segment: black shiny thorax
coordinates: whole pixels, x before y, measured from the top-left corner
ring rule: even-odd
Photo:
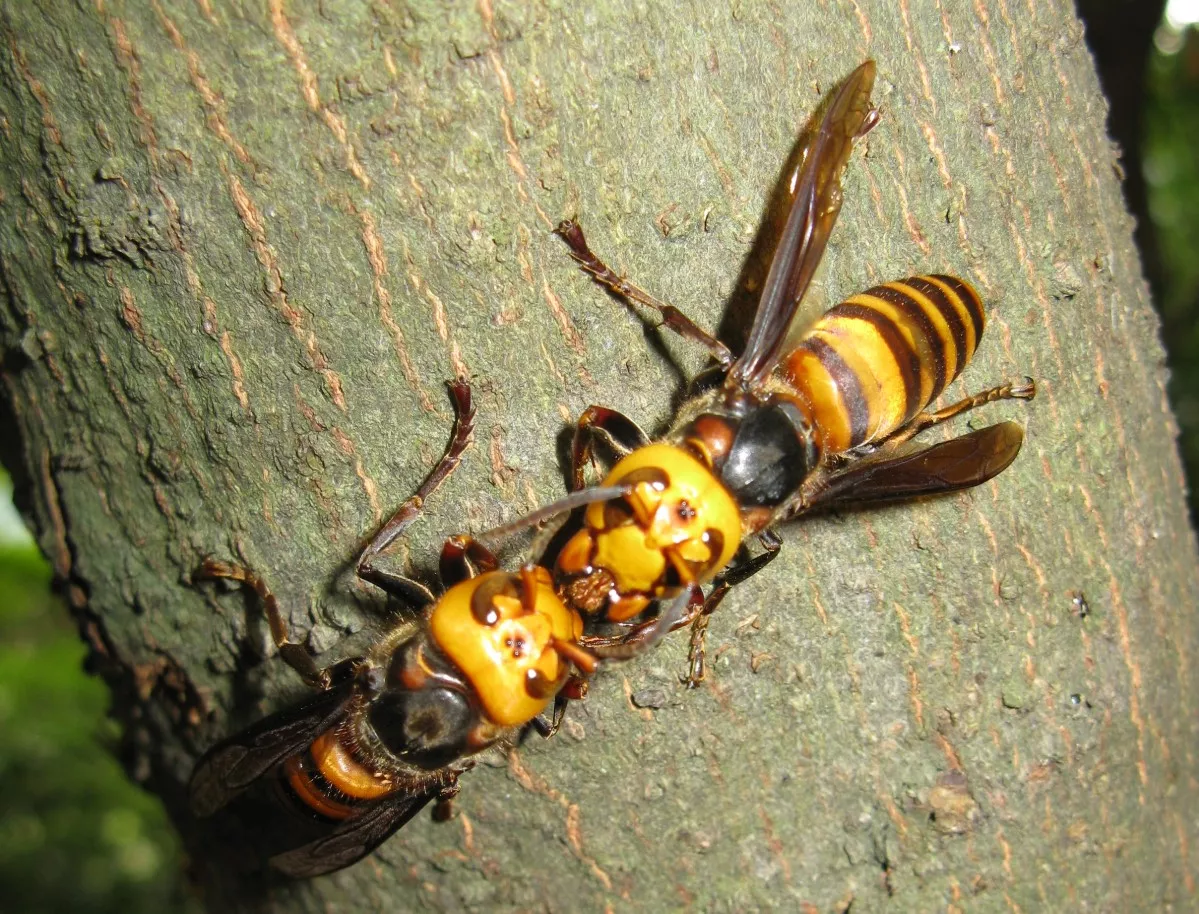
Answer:
[[[794,398],[771,393],[760,397],[728,383],[709,390],[688,402],[670,435],[671,441],[694,451],[707,463],[743,509],[764,508],[771,510],[783,504],[795,493],[819,463],[820,457],[817,439],[807,413]]]
[[[426,771],[434,771],[479,748],[480,731],[493,729],[486,720],[480,705],[465,677],[427,637],[418,636],[396,647],[389,660],[385,683],[380,691],[371,697],[364,710],[364,726],[360,731],[364,740],[378,743],[388,754],[404,763]]]

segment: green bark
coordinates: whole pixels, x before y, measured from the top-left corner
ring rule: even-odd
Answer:
[[[429,569],[441,536],[511,517],[562,492],[560,445],[569,421],[591,402],[614,405],[659,428],[700,353],[654,334],[580,275],[549,228],[577,214],[599,253],[706,326],[717,326],[751,262],[757,227],[796,135],[819,100],[866,55],[878,59],[881,123],[854,155],[823,283],[830,301],[889,277],[946,270],[974,279],[989,301],[991,325],[958,391],[1029,373],[1041,386],[1037,400],[986,411],[1027,421],[1027,446],[1014,466],[982,490],[937,501],[810,520],[787,529],[781,558],[728,599],[711,628],[712,680],[695,694],[681,689],[685,637],[604,677],[561,735],[466,776],[455,822],[414,821],[367,862],[334,877],[250,897],[210,883],[208,895],[250,910],[797,910],[1156,910],[1194,906],[1197,827],[1195,558],[1156,333],[1081,28],[1066,0],[761,5],[436,3],[171,0],[34,5],[9,0],[0,23],[0,276],[7,464],[128,729],[132,773],[165,797],[187,833],[181,790],[198,752],[302,689],[264,645],[265,631],[242,601],[189,583],[201,557],[244,555],[276,588],[297,631],[330,660],[374,597],[346,571],[362,539],[409,493],[438,456],[451,419],[441,381],[463,371],[473,376],[481,413],[476,445],[409,542],[416,567]],[[638,711],[625,696],[658,689],[665,707]]]

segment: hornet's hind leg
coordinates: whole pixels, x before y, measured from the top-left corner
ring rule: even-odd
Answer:
[[[883,442],[880,447],[893,448],[909,440],[929,428],[961,414],[991,402],[1006,399],[1018,399],[1029,400],[1035,398],[1036,386],[1032,378],[1027,377],[1019,381],[997,386],[965,398],[940,410],[919,414],[909,423]]]
[[[704,346],[724,369],[728,369],[735,359],[727,346],[701,328],[675,307],[661,302],[618,275],[597,258],[589,248],[581,228],[575,220],[563,220],[554,231],[564,239],[571,250],[571,255],[585,272],[598,282],[627,300],[639,303],[657,311],[662,315],[663,325],[684,338]]]

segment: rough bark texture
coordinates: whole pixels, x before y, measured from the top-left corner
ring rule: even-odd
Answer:
[[[205,745],[300,692],[242,599],[188,583],[201,556],[244,554],[274,585],[312,647],[334,658],[374,597],[346,573],[360,542],[430,468],[449,430],[444,378],[472,375],[482,417],[475,447],[412,538],[411,556],[426,568],[442,535],[503,519],[562,492],[562,432],[587,403],[608,403],[659,426],[699,353],[654,333],[579,275],[549,230],[561,216],[579,215],[598,252],[706,325],[718,325],[754,246],[759,220],[797,133],[821,98],[866,55],[879,60],[882,122],[855,154],[824,280],[830,299],[910,272],[955,271],[978,282],[992,323],[958,391],[1029,373],[1041,386],[1036,402],[988,410],[1027,420],[1027,446],[1014,467],[979,491],[938,501],[813,520],[786,530],[783,557],[729,599],[712,624],[713,677],[695,694],[679,687],[685,637],[604,678],[561,736],[469,774],[452,824],[417,819],[367,862],[333,877],[239,900],[250,910],[790,910],[1184,910],[1197,904],[1196,565],[1153,317],[1123,207],[1094,72],[1068,0],[839,0],[823,4],[571,4],[198,0],[32,4],[10,0],[0,23],[0,264],[7,465],[131,731],[132,771],[165,796],[186,831],[180,788]]]

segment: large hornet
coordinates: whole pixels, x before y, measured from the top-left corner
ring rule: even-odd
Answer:
[[[454,435],[444,456],[414,497],[410,498],[367,545],[357,564],[357,575],[424,613],[423,617],[391,629],[363,655],[320,669],[301,645],[291,640],[278,603],[262,578],[244,566],[206,559],[196,577],[232,579],[252,589],[262,603],[278,653],[317,693],[307,701],[269,717],[216,745],[198,762],[190,783],[190,806],[218,834],[215,843],[245,870],[265,868],[296,878],[328,873],[361,859],[434,799],[436,817],[447,818],[460,774],[474,766],[478,752],[516,737],[528,724],[551,730],[539,717],[555,699],[556,726],[567,698],[580,696],[597,661],[578,644],[583,620],[556,595],[549,570],[528,564],[513,574],[499,570],[493,553],[466,537],[449,537],[440,556],[440,573],[447,588],[439,599],[419,582],[378,567],[376,560],[419,516],[427,499],[454,470],[470,440],[473,415],[469,386],[459,381],[451,386],[457,414]],[[573,506],[569,498],[530,516],[532,522]],[[573,501],[611,497],[621,491],[597,489]]]
[[[637,651],[670,630],[693,622],[690,683],[703,679],[703,639],[708,615],[731,585],[767,564],[782,544],[774,530],[779,523],[836,503],[877,501],[952,492],[980,484],[1004,470],[1017,456],[1024,436],[1020,425],[1007,420],[928,447],[915,446],[913,436],[989,401],[1035,396],[1032,379],[997,386],[938,410],[928,409],[972,358],[985,326],[985,312],[978,294],[965,280],[947,275],[917,276],[876,286],[829,309],[788,348],[788,332],[826,245],[842,202],[841,182],[854,142],[875,126],[879,112],[869,102],[876,66],[869,60],[857,68],[835,94],[817,130],[807,139],[789,185],[794,198],[762,288],[758,309],[743,352],[738,357],[680,312],[624,280],[593,255],[577,222],[565,221],[557,229],[582,269],[621,298],[657,310],[665,326],[708,349],[717,370],[681,408],[665,437],[655,443],[628,418],[613,410],[592,405],[578,420],[573,447],[573,486],[581,489],[598,438],[620,457],[602,483],[627,487],[627,495],[586,507],[581,529],[558,552],[555,574],[561,596],[586,619],[585,645],[610,657]],[[756,536],[765,552],[730,566],[744,540]],[[710,581],[716,585],[705,602],[699,587]]]

